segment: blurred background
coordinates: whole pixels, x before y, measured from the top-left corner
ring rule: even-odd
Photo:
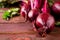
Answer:
[[[20,1],[23,1],[21,0],[0,0],[0,8],[12,7],[19,7]],[[56,1],[60,1],[60,0],[53,0]]]
[[[0,8],[12,7],[19,7],[20,1],[22,0],[0,0]]]

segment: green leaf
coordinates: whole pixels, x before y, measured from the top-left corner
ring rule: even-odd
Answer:
[[[6,10],[3,14],[2,18],[5,19],[11,16],[10,15],[11,10]]]
[[[56,25],[60,25],[60,22],[56,22]]]
[[[48,0],[49,5],[52,6],[54,2],[53,0]]]
[[[18,8],[11,8],[10,10],[14,12],[18,11],[20,9]]]

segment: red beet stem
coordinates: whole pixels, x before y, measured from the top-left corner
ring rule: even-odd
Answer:
[[[31,5],[31,9],[33,9],[34,5],[34,0],[30,0]]]
[[[31,5],[31,9],[41,9],[43,0],[30,0]]]
[[[49,5],[47,0],[44,0],[44,4],[42,10],[43,13],[47,13],[48,12],[49,14],[49,10],[48,5]]]

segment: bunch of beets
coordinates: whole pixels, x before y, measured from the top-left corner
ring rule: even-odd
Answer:
[[[55,2],[48,0],[25,0],[23,1],[22,1],[21,5],[21,9],[20,13],[25,19],[25,21],[28,21],[32,23],[33,25],[34,30],[38,32],[37,33],[43,37],[47,35],[46,34],[50,33],[54,28],[55,24],[55,19],[53,15],[51,15],[51,8],[54,13],[55,14],[60,16],[60,2]]]

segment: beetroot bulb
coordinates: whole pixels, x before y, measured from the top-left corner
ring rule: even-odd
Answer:
[[[52,9],[54,12],[60,15],[60,2],[57,2],[53,4]]]
[[[20,14],[21,12],[21,14],[25,19],[25,21],[29,20],[27,18],[28,13],[30,10],[30,4],[27,0],[25,3],[25,0],[22,4]]]
[[[58,1],[48,0],[50,8],[51,8],[50,11],[51,9],[51,14],[54,16],[56,21],[60,19],[60,1]]]
[[[60,1],[54,2],[56,1],[50,0],[48,0],[49,4],[51,8],[54,13],[55,14],[60,15]]]
[[[29,11],[28,15],[28,19],[31,23],[32,22],[36,19],[40,12],[38,11],[40,10],[34,9],[33,9]]]
[[[34,26],[36,30],[42,37],[46,36],[47,33],[51,32],[54,28],[54,22],[55,24],[54,18],[51,14],[50,16],[50,10],[49,9],[47,0],[44,0],[44,4],[42,8],[42,13],[38,15],[37,19],[35,21],[33,26]]]
[[[56,20],[59,20],[60,18],[60,2],[56,2],[52,5],[51,9],[52,7],[53,14]]]

